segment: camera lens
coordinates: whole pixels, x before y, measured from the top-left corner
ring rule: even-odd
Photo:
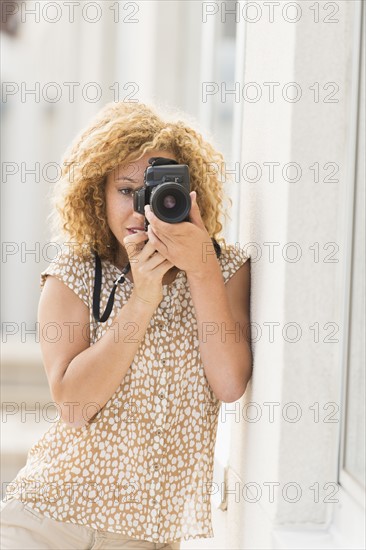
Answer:
[[[174,196],[172,195],[166,195],[163,200],[163,204],[165,208],[172,208],[176,206],[176,200]]]
[[[150,198],[150,206],[155,215],[163,221],[170,223],[178,223],[186,219],[191,207],[191,200],[188,191],[180,184],[172,182],[168,182],[159,185],[153,189]]]

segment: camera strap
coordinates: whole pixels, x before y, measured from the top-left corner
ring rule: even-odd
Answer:
[[[94,249],[93,251],[95,258],[95,273],[93,295],[93,316],[96,321],[103,323],[107,321],[111,313],[113,307],[115,292],[118,284],[122,284],[125,280],[125,276],[130,269],[130,262],[125,266],[118,277],[114,280],[113,285],[104,313],[100,317],[100,300],[102,277],[102,266],[100,258],[96,251]],[[221,248],[219,244],[216,240],[212,238],[213,243],[217,258],[219,258],[221,254]]]
[[[93,315],[96,320],[103,323],[107,321],[111,313],[114,301],[114,297],[117,286],[125,281],[125,276],[130,269],[130,262],[125,266],[118,277],[114,280],[113,287],[106,306],[104,313],[100,317],[100,300],[102,277],[102,267],[100,258],[98,254],[94,251],[95,259],[95,276],[93,294]]]

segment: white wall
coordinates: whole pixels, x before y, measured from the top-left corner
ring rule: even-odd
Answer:
[[[18,92],[3,98],[2,163],[15,163],[14,174],[3,172],[1,193],[3,257],[2,262],[2,323],[15,323],[19,330],[16,335],[3,338],[3,342],[19,337],[25,343],[34,341],[34,336],[26,335],[20,324],[25,323],[27,328],[35,328],[36,314],[39,297],[39,275],[55,254],[55,250],[47,249],[49,238],[49,227],[46,219],[49,212],[49,199],[53,189],[53,178],[57,178],[57,170],[45,167],[51,163],[61,164],[61,157],[74,136],[98,108],[96,104],[85,99],[81,90],[86,83],[95,81],[102,87],[105,98],[105,85],[98,58],[91,46],[103,43],[103,39],[93,40],[102,26],[92,27],[83,20],[76,10],[72,24],[67,19],[67,14],[64,10],[59,22],[52,24],[43,17],[41,11],[39,17],[23,11],[24,22],[19,25],[18,36],[12,38],[2,35],[3,62],[2,71],[3,86],[16,85]],[[80,84],[75,88],[75,98],[70,100],[67,82]],[[53,82],[60,92],[59,100],[52,102],[56,88],[47,87]],[[32,10],[40,2],[22,3]],[[38,162],[37,176],[28,172],[35,168]],[[37,94],[25,93],[32,89],[38,89]],[[89,50],[85,53],[85,42],[89,43]]]
[[[301,181],[288,183],[278,173],[272,184],[265,175],[257,183],[243,183],[241,241],[259,243],[263,255],[259,261],[252,263],[252,320],[262,328],[262,338],[254,345],[255,363],[251,386],[241,403],[256,402],[263,415],[257,423],[243,422],[234,423],[230,464],[232,478],[238,480],[241,488],[248,482],[256,482],[262,491],[257,503],[247,503],[242,495],[237,503],[234,495],[229,495],[228,524],[235,526],[228,538],[228,548],[303,548],[338,547],[329,535],[312,537],[313,532],[326,530],[333,517],[334,505],[325,502],[327,495],[337,491],[340,412],[336,412],[333,423],[325,422],[326,415],[340,407],[340,370],[341,344],[346,328],[342,324],[342,308],[345,289],[341,287],[345,259],[344,240],[344,188],[355,184],[348,178],[349,142],[352,138],[350,125],[352,62],[353,37],[358,27],[355,2],[338,2],[340,9],[337,24],[314,24],[302,2],[304,16],[297,24],[260,22],[247,28],[245,60],[245,82],[280,82],[274,102],[244,103],[242,163],[257,162],[263,167],[265,161],[280,162],[280,170],[287,162],[297,162],[302,168]],[[308,88],[319,81],[322,99],[333,90],[322,91],[322,85],[335,81],[340,90],[335,96],[337,103],[314,102],[314,96]],[[338,183],[323,181],[332,170],[321,170],[319,183],[315,183],[313,173],[309,168],[317,162],[322,166],[329,161],[339,164]],[[302,88],[302,99],[295,103],[285,102],[278,91],[287,82],[297,82]],[[281,252],[288,242],[297,242],[302,255],[298,262],[285,261]],[[298,342],[287,342],[282,335],[284,324],[298,323],[302,332]],[[285,421],[280,413],[289,402],[295,402],[302,415],[297,422]],[[296,483],[302,492],[298,502],[289,502],[295,493],[290,491],[286,499],[280,492],[287,483]],[[325,263],[325,259],[334,249],[325,247],[326,243],[336,243],[340,250],[334,255],[338,263]],[[273,422],[268,422],[268,409],[263,402],[278,402]],[[274,343],[270,342],[265,322],[276,322]],[[281,484],[274,492],[274,502],[270,502],[267,481]],[[274,261],[270,262],[267,243],[276,242]],[[319,242],[320,261],[316,262],[310,247]],[[314,421],[313,403],[319,403],[320,422]],[[319,343],[314,343],[314,323],[319,323]],[[337,342],[326,342],[337,324],[340,330],[332,336]],[[320,496],[318,503],[314,497],[315,484],[319,484]],[[286,530],[298,532],[286,540]],[[296,414],[293,407],[287,410],[289,418]],[[288,337],[293,338],[296,332],[289,330]],[[292,256],[296,249],[290,248],[287,253]],[[281,536],[276,534],[276,528],[284,531]],[[309,532],[308,539],[304,539],[304,530]],[[334,403],[328,409],[322,409],[328,403]],[[328,481],[334,485],[323,488]]]

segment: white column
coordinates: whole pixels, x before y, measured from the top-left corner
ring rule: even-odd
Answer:
[[[343,231],[344,188],[354,184],[348,177],[349,141],[353,139],[349,122],[352,80],[350,59],[360,54],[353,50],[353,35],[359,24],[355,2],[336,2],[340,10],[332,17],[339,22],[327,23],[323,19],[332,15],[319,2],[319,24],[314,21],[315,14],[308,2],[303,2],[301,16],[297,23],[286,22],[279,9],[273,23],[264,14],[256,24],[247,24],[245,83],[256,83],[263,98],[251,103],[255,88],[247,89],[243,113],[242,168],[248,168],[246,181],[242,178],[240,242],[257,244],[247,248],[254,260],[257,249],[262,256],[252,263],[252,316],[254,344],[254,374],[242,405],[252,401],[260,407],[261,417],[256,423],[244,420],[235,425],[231,457],[231,479],[239,479],[242,487],[249,481],[256,482],[260,491],[256,502],[254,485],[251,492],[252,503],[241,495],[239,503],[229,494],[228,524],[232,526],[228,547],[261,548],[319,548],[321,544],[336,544],[328,532],[316,539],[316,532],[327,528],[333,509],[327,498],[338,479],[337,463],[339,423],[329,421],[330,414],[339,419],[339,373],[340,343],[344,329],[340,324],[343,287],[339,284],[344,262]],[[298,101],[284,100],[286,84],[294,82],[302,94]],[[291,539],[273,534],[275,527],[297,531]],[[280,83],[274,89],[274,102],[268,102],[268,82]],[[269,499],[269,484],[273,482],[281,484],[274,491],[274,503]],[[270,181],[267,163],[276,162],[274,181]],[[294,181],[298,165],[302,170],[300,181]],[[269,338],[270,323],[274,324],[274,341]],[[262,171],[255,182],[255,167],[254,162]],[[290,502],[299,487],[299,502]],[[274,420],[269,420],[269,407],[274,407]],[[291,161],[297,165],[281,173]],[[319,181],[315,181],[315,171],[319,165]],[[288,87],[289,98],[295,91],[295,87]],[[310,530],[309,537],[302,539],[304,530]],[[298,251],[298,262],[290,261]],[[273,258],[268,254],[272,245],[274,252]]]

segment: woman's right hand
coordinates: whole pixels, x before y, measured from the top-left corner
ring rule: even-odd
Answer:
[[[164,258],[154,247],[149,241],[145,242],[147,239],[147,232],[143,231],[139,231],[127,236],[123,239],[123,243],[129,258],[134,285],[133,294],[139,298],[143,302],[158,306],[163,297],[162,280],[166,272],[173,267],[173,264]]]

